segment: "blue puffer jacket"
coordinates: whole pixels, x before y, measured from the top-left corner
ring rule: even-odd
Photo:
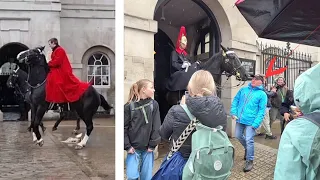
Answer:
[[[264,117],[268,99],[263,86],[255,87],[253,88],[249,82],[249,85],[240,89],[234,98],[232,103],[231,106],[230,114],[237,117],[237,122],[243,124],[254,127],[256,129],[258,128],[263,120]]]

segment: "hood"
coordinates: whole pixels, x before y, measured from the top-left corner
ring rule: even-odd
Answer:
[[[294,98],[295,104],[299,107],[301,111],[305,114],[320,110],[320,83],[319,79],[320,75],[320,65],[318,62],[318,64],[304,72],[295,80],[294,89]]]
[[[187,105],[190,112],[204,125],[215,128],[219,125],[222,125],[225,130],[226,124],[227,115],[226,113],[222,103],[218,96],[214,96],[194,97],[190,97],[189,95],[186,99],[186,105]]]
[[[256,90],[263,90],[264,92],[264,88],[265,89],[263,85],[258,86],[253,88],[251,84],[251,81],[248,85],[248,87],[253,89]]]

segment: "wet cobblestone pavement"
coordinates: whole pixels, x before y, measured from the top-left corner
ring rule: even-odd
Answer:
[[[243,168],[245,164],[245,161],[243,160],[244,154],[244,150],[241,144],[234,138],[232,138],[231,141],[235,149],[235,163],[232,172],[231,176],[228,180],[273,180],[273,175],[276,159],[277,151],[278,150],[258,143],[255,143],[255,154],[254,167],[252,171],[245,173],[243,172]],[[160,147],[160,155],[158,159],[156,160],[154,169],[154,173],[158,170],[165,155],[167,148],[165,143],[164,146]]]
[[[94,119],[95,127],[84,150],[75,150],[73,146],[59,142],[68,138],[74,128],[75,121],[70,121],[62,122],[56,132],[51,132],[53,122],[44,122],[47,129],[43,137],[44,141],[44,145],[40,147],[33,144],[31,135],[27,130],[28,122],[0,122],[0,180],[13,180],[18,179],[29,180],[74,180],[88,180],[93,179],[98,180],[102,179],[109,180],[114,179],[114,120]],[[81,123],[81,132],[84,132],[85,125]]]
[[[236,138],[229,139],[233,145],[235,149],[235,163],[232,172],[231,176],[228,180],[273,180],[273,177],[276,160],[277,154],[277,149],[255,142],[255,157],[253,170],[244,174],[243,170],[245,163],[243,159],[244,155],[244,150],[242,146]],[[158,170],[161,164],[162,160],[165,156],[168,151],[168,144],[165,143],[159,146],[159,154],[160,152],[159,158],[155,161],[154,168],[154,174]],[[262,137],[255,137],[256,140],[264,141]],[[274,142],[268,142],[271,144],[279,142],[276,140],[268,140]]]

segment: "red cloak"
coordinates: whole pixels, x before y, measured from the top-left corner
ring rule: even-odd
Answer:
[[[50,71],[47,77],[46,88],[46,101],[49,102],[59,103],[74,102],[80,99],[80,98],[90,85],[88,83],[82,82],[72,73],[71,65],[65,51],[62,47],[58,46],[53,51],[51,55],[51,59],[48,63],[49,67],[50,67]]]

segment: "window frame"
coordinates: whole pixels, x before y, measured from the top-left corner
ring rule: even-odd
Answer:
[[[86,74],[87,82],[89,82],[93,78],[100,77],[101,82],[103,78],[107,78],[108,80],[108,84],[107,85],[95,84],[93,84],[93,87],[98,88],[110,88],[111,86],[111,64],[110,66],[111,61],[109,56],[105,53],[100,51],[96,51],[92,53],[91,54],[87,60],[87,69]],[[105,57],[107,61],[108,64],[106,66],[102,61],[103,57]],[[90,59],[93,57],[94,60],[93,65],[89,65]],[[99,69],[97,68],[100,68],[100,75],[95,75],[94,72],[95,72]],[[93,73],[91,76],[89,73],[90,68],[93,67]],[[94,56],[98,54],[102,55],[101,56],[100,59],[98,59]],[[107,73],[105,75],[102,73],[104,68],[106,68]],[[100,65],[98,64],[96,63],[100,63]],[[94,82],[95,83],[95,79]]]

